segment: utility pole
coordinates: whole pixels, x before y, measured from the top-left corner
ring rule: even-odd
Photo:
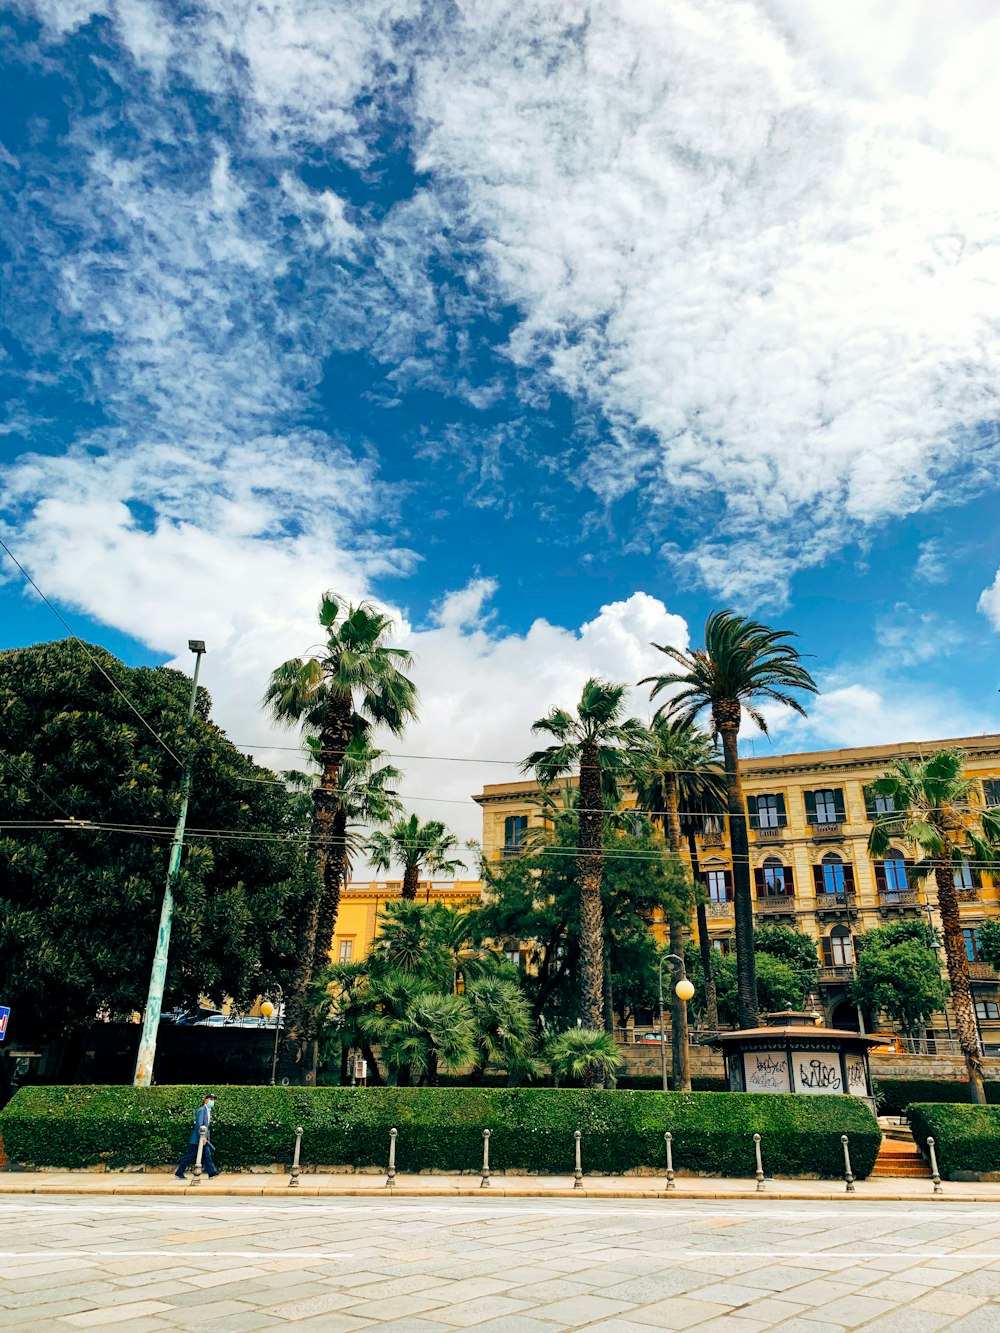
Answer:
[[[206,650],[204,641],[190,639],[188,647],[197,656],[186,723],[186,750],[182,769],[180,809],[170,849],[167,876],[162,903],[155,950],[133,1083],[137,1087],[147,1087],[151,1084],[167,969],[174,903],[173,887],[180,868],[187,814],[191,790],[193,749],[191,742],[191,727],[195,710],[201,657]]]

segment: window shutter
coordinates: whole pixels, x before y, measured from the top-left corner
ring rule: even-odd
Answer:
[[[732,871],[728,869],[723,872],[724,874],[726,901],[733,901],[733,884]]]
[[[836,816],[838,822],[845,822],[846,818],[846,812],[843,792],[842,789],[833,789],[834,800]]]
[[[757,802],[757,797],[750,794],[747,798],[747,802],[750,828],[757,829],[760,827]]]
[[[878,893],[885,893],[887,886],[884,861],[876,861],[874,864],[876,886]]]
[[[787,824],[787,815],[784,794],[778,793],[776,797],[777,805],[777,813],[778,827],[785,827]]]
[[[852,894],[855,890],[855,882],[854,869],[852,865],[845,863],[843,868],[845,891]]]
[[[984,796],[986,806],[990,808],[1000,807],[1000,779],[985,779],[983,782]]]
[[[785,892],[787,896],[793,896],[795,891],[793,871],[791,865],[786,865],[783,869],[783,876]]]
[[[754,878],[758,897],[765,897],[764,873],[763,868],[758,867],[754,869]]]
[[[831,939],[824,937],[821,942],[822,948],[822,958],[824,966],[832,966],[833,964]]]
[[[875,794],[870,785],[866,784],[863,789],[866,812],[867,818],[872,821],[876,820],[878,816],[875,806]]]
[[[815,892],[817,896],[823,894],[825,890],[823,875],[823,869],[822,865],[813,865],[812,869],[814,881]]]
[[[811,791],[805,791],[804,796],[807,824],[816,825],[816,808],[815,793]]]
[[[970,866],[972,885],[974,888],[978,889],[982,887],[982,879],[980,870],[974,866]]]

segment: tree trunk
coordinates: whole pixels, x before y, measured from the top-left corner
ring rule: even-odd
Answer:
[[[686,1003],[675,994],[676,974],[670,988],[672,1079],[673,1091],[691,1091],[689,1044]],[[682,839],[679,809],[679,786],[676,773],[664,773],[663,785],[666,809],[666,828],[668,844],[672,853],[679,857],[682,845]],[[680,917],[671,916],[669,924],[669,952],[683,959],[684,935],[684,922]]]
[[[309,863],[312,873],[309,892],[298,923],[295,972],[285,1000],[285,1035],[280,1049],[279,1076],[292,1084],[309,1082],[312,1064],[307,1051],[313,1028],[308,1002],[309,989],[314,973],[320,903],[327,889],[327,871],[336,875],[338,889],[341,871],[335,843],[335,818],[339,800],[338,794],[340,766],[350,740],[353,709],[350,697],[330,701],[320,739],[321,779],[314,791]]]
[[[714,978],[714,960],[708,927],[706,906],[702,901],[696,906],[700,957],[704,977],[705,999],[705,1016],[706,1026],[712,1031],[718,1031],[719,1026],[717,990]],[[687,837],[692,873],[697,884],[699,878],[700,868],[695,833],[689,830]]]
[[[419,861],[405,863],[402,887],[402,899],[409,901],[415,901],[417,893],[419,880]]]
[[[329,961],[346,873],[346,851],[347,812],[339,805],[334,816],[332,834],[332,849],[327,863],[324,886],[319,904],[314,959],[314,973],[326,966]]]
[[[580,887],[581,1007],[584,1025],[595,1030],[601,1030],[603,1015],[603,993],[604,953],[601,891],[603,868],[603,836],[604,812],[598,750],[594,743],[586,743],[581,748],[579,791],[579,830],[577,863]]]
[[[753,908],[746,813],[739,768],[737,739],[740,720],[739,700],[723,700],[713,706],[713,720],[722,740],[726,775],[727,801],[734,895],[734,916],[737,959],[737,1008],[738,1026],[744,1030],[758,1025],[758,1009],[755,961]]]
[[[934,872],[944,939],[945,954],[960,1047],[965,1057],[969,1080],[971,1102],[985,1106],[986,1100],[982,1070],[982,1054],[977,1020],[970,985],[965,941],[962,932],[957,895],[954,884],[954,862],[949,856],[936,861]]]

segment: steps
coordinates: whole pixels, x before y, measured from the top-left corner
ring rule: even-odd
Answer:
[[[893,1125],[883,1137],[876,1162],[871,1175],[871,1179],[916,1178],[931,1179],[931,1172],[916,1144],[908,1127]]]

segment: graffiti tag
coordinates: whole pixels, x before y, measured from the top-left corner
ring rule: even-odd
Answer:
[[[835,1064],[818,1059],[814,1059],[809,1062],[808,1069],[804,1063],[800,1063],[798,1079],[802,1088],[840,1090],[842,1083],[839,1072]]]

